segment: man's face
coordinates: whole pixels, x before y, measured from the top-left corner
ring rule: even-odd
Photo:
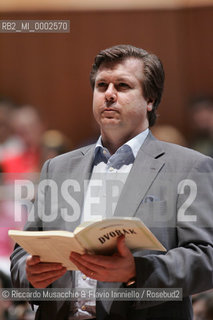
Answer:
[[[123,61],[118,63],[107,63],[100,66],[96,76],[93,98],[93,109],[94,117],[100,126],[102,134],[114,130],[118,130],[122,133],[130,138],[135,136],[148,127],[147,111],[152,110],[152,102],[149,103],[144,99],[141,85],[143,76],[142,69],[143,71],[143,63],[141,60],[134,58],[128,58]]]

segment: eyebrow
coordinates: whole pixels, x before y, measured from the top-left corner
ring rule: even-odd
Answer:
[[[116,78],[116,81],[130,81],[131,83],[132,80],[133,79],[126,76],[121,76],[118,78]],[[98,78],[98,75],[95,81],[97,82],[98,81],[106,81],[106,78],[104,77]]]

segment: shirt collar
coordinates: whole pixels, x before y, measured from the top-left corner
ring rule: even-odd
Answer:
[[[140,148],[144,142],[149,132],[149,128],[148,128],[142,132],[125,143],[127,145],[130,147],[135,158],[136,158],[137,155]],[[106,150],[109,154],[109,151],[103,145],[101,140],[101,136],[100,136],[96,144],[95,149],[95,156],[100,148]]]
[[[139,150],[144,142],[149,132],[149,131],[148,127],[147,129],[136,136],[127,142],[125,144],[129,145],[132,150],[134,157],[136,158],[137,155]]]

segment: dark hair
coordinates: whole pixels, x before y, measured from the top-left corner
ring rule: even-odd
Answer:
[[[93,90],[95,83],[96,75],[98,70],[102,64],[110,62],[116,63],[120,62],[125,59],[132,57],[139,59],[143,61],[143,77],[142,86],[144,98],[149,101],[153,101],[153,107],[151,111],[148,111],[149,126],[155,125],[156,117],[156,111],[159,104],[161,100],[164,84],[164,80],[165,76],[163,66],[161,62],[157,56],[153,54],[149,53],[145,50],[129,45],[118,45],[106,49],[99,52],[94,61],[90,75],[90,82]]]

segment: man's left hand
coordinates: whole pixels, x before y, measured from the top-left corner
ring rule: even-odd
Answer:
[[[132,254],[126,245],[124,236],[117,238],[117,252],[111,256],[95,255],[85,254],[81,255],[77,253],[71,251],[70,259],[78,268],[82,273],[91,278],[95,279],[99,281],[114,282],[128,282],[132,278],[136,276],[136,271],[134,258]]]

